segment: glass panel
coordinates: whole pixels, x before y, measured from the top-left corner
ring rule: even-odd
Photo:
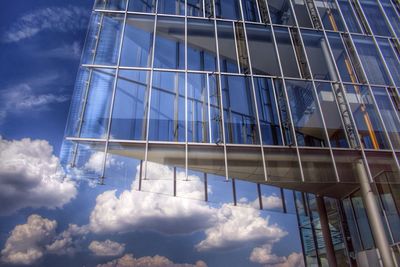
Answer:
[[[101,24],[102,24],[100,33],[99,34],[97,46],[95,50],[96,51],[94,60],[94,64],[105,65],[116,65],[118,60],[118,54],[119,50],[124,19],[124,15],[118,14],[114,14],[102,13]]]
[[[315,84],[318,96],[324,119],[330,141],[331,147],[349,147],[347,140],[345,131],[343,126],[342,119],[339,112],[332,89],[331,84],[329,83],[316,82]],[[335,84],[333,86],[339,86],[341,85]]]
[[[281,212],[283,211],[283,207],[280,189],[278,187],[274,187],[260,184],[260,188],[262,201],[262,208],[265,210],[271,210]]]
[[[158,13],[164,14],[181,15],[185,15],[185,0],[158,0]]]
[[[284,87],[283,81],[279,79],[275,79],[274,82],[276,95],[277,97],[277,101],[279,108],[279,112],[281,119],[281,127],[286,145],[294,145],[295,143],[291,129],[291,122],[290,118],[288,105],[285,94],[286,90]]]
[[[352,112],[358,131],[361,141],[364,147],[367,148],[380,149],[378,148],[384,149],[388,147],[386,141],[381,123],[380,123],[376,108],[366,86],[346,85],[345,87],[347,92],[346,96]]]
[[[345,31],[345,27],[342,18],[335,1],[333,0],[324,0],[322,1],[317,1],[315,2],[321,19],[326,30],[343,31]]]
[[[185,170],[178,168],[176,170],[176,196],[183,198],[195,200],[205,200],[205,190],[204,177],[204,173],[188,170],[188,176],[186,179]]]
[[[108,147],[108,151],[106,159],[105,178],[105,183],[111,188],[116,188],[120,190],[130,190],[133,186],[133,188],[138,189],[139,180],[139,176],[141,171],[141,162],[144,158],[145,148],[145,144],[131,144],[113,143],[109,143]]]
[[[261,147],[242,147],[244,146],[237,147],[231,146],[227,146],[227,155],[228,173],[229,177],[247,180],[252,181],[265,182],[265,177],[263,165],[262,160]]]
[[[187,16],[203,17],[203,0],[187,0]]]
[[[74,137],[79,136],[80,128],[82,122],[81,118],[83,110],[83,102],[85,98],[85,95],[88,89],[89,76],[90,70],[86,68],[79,68],[78,72],[71,101],[69,113],[66,127],[65,134],[66,137]]]
[[[106,138],[109,119],[110,108],[115,74],[115,70],[107,69],[93,69],[91,72],[90,84],[83,117],[81,132],[81,137],[92,138]]]
[[[121,59],[120,66],[141,67],[150,67],[151,63],[152,48],[153,44],[154,24],[154,16],[128,15],[125,29],[121,55]]]
[[[296,149],[292,148],[280,148],[264,147],[264,153],[265,161],[267,172],[267,177],[270,181],[283,182],[298,182],[302,180],[300,168]]]
[[[352,36],[354,41],[355,46],[360,58],[366,74],[370,83],[374,84],[378,84],[391,85],[391,83],[385,69],[374,43],[372,37],[362,36]]]
[[[157,19],[157,25],[155,47],[154,67],[156,68],[185,69],[185,27],[184,18],[179,18],[165,17],[159,16]]]
[[[192,70],[215,71],[217,70],[217,59],[215,38],[214,27],[214,23],[208,20],[192,19],[188,19],[187,24],[187,58],[188,69]]]
[[[372,91],[374,96],[378,107],[380,112],[388,134],[394,149],[400,150],[400,123],[398,115],[400,115],[396,111],[389,96],[386,88],[374,87],[373,86]]]
[[[76,156],[75,161],[72,167],[77,169],[80,180],[86,180],[90,183],[94,183],[95,184],[99,182],[103,171],[103,165],[105,158],[105,143],[101,142],[81,142],[77,145]]]
[[[400,86],[400,63],[397,56],[395,52],[392,48],[390,43],[388,39],[376,38],[377,42],[384,58],[386,64],[389,70],[394,81],[397,86]]]
[[[281,61],[284,76],[300,78],[296,57],[293,46],[291,38],[289,33],[288,28],[280,27],[274,27],[274,31],[278,49],[280,58],[280,63]]]
[[[263,78],[254,78],[257,104],[261,130],[263,144],[268,145],[282,145],[282,142],[280,126],[275,98],[274,91],[271,79]]]
[[[221,21],[217,21],[218,40],[221,72],[239,73],[238,67],[237,54],[236,48],[235,37],[232,23],[223,22]]]
[[[213,145],[200,145],[188,144],[188,169],[205,173],[211,174],[211,173],[225,177],[226,174],[225,169],[225,161],[224,150],[223,146]]]
[[[242,5],[244,17],[245,20],[248,21],[259,22],[259,17],[258,10],[256,2],[256,0],[240,0],[242,1]]]
[[[377,182],[386,183],[399,183],[398,178],[400,174],[395,160],[391,152],[375,151],[366,151],[366,156],[371,174],[373,180]]]
[[[353,211],[351,202],[350,198],[347,198],[342,201],[345,214],[346,218],[347,225],[348,225],[351,237],[351,241],[354,248],[356,252],[358,252],[362,250],[362,246],[360,238],[357,227],[357,225]]]
[[[224,112],[226,141],[227,143],[250,144],[259,144],[258,129],[256,122],[256,117],[253,97],[250,84],[250,78],[241,76],[232,76],[222,75],[222,92]]]
[[[293,12],[291,8],[290,0],[268,0],[268,5],[272,22],[273,24],[277,24],[288,25],[292,26],[296,25],[294,16]]]
[[[121,10],[125,11],[126,7],[126,4],[127,0],[96,0],[94,8],[97,9],[117,10]]]
[[[336,75],[335,70],[334,63],[331,57],[327,43],[324,36],[321,32],[307,30],[303,30],[302,33],[303,40],[313,76],[315,79],[330,80],[336,79]]]
[[[398,15],[390,0],[381,0],[380,2],[385,12],[389,22],[391,25],[394,31],[399,38],[400,34],[400,19]]]
[[[185,73],[163,72],[159,72],[155,71],[153,74],[153,81],[151,97],[151,104],[149,132],[149,140],[168,141],[174,141],[185,142]]]
[[[128,11],[131,11],[147,13],[154,13],[155,11],[156,4],[156,0],[131,0],[130,2],[129,0]]]
[[[338,3],[341,10],[346,23],[349,31],[352,32],[358,33],[362,33],[362,31],[358,22],[357,18],[351,5],[348,1],[349,0],[337,0]]]
[[[336,182],[336,175],[334,170],[334,166],[332,160],[329,150],[325,149],[324,150],[318,149],[300,149],[300,158],[304,176],[305,182],[316,182],[320,183],[327,182]]]
[[[97,45],[97,41],[101,27],[101,18],[103,15],[103,13],[97,12],[92,12],[92,13],[89,24],[86,38],[82,52],[81,64],[93,64],[95,54]]]
[[[309,16],[308,10],[306,4],[304,0],[292,0],[292,4],[295,12],[299,28],[300,27],[314,28],[313,27],[313,25]]]
[[[359,0],[360,4],[364,12],[365,16],[364,16],[367,20],[372,31],[375,35],[387,36],[391,36],[391,34],[389,28],[390,28],[378,4],[375,0]],[[379,19],[376,18],[381,18]]]
[[[211,205],[219,207],[220,206],[224,204],[232,204],[233,202],[233,194],[232,181],[230,180],[227,181],[224,176],[219,176],[211,174],[207,174],[207,184],[208,200],[211,204]]]
[[[358,182],[358,178],[357,165],[358,161],[362,159],[361,153],[360,151],[350,150],[337,150],[333,149],[333,155],[336,165],[338,173],[339,178],[341,182],[356,183]]]
[[[216,17],[219,18],[229,19],[236,20],[240,20],[241,18],[240,11],[240,7],[239,0],[215,0]]]
[[[120,70],[118,74],[118,78],[113,110],[112,117],[111,130],[110,139],[135,140],[145,140],[146,138],[147,104],[148,98],[149,71]]]
[[[335,62],[339,71],[342,81],[355,83],[358,82],[357,77],[353,68],[351,64],[351,62],[341,38],[340,34],[336,33],[327,32],[327,35],[328,39],[334,59]]]
[[[322,122],[321,113],[317,105],[313,90],[313,86],[311,82],[286,80],[286,84],[293,121],[296,134],[297,142],[299,146],[307,146],[322,147],[327,146]]]
[[[253,74],[259,74],[275,76],[281,76],[276,52],[273,40],[272,32],[270,26],[266,26],[256,25],[247,24],[246,26],[249,49],[252,64]]]
[[[351,200],[353,205],[357,223],[364,249],[370,249],[374,247],[374,241],[371,234],[371,231],[368,220],[362,200],[359,190],[355,195],[351,197]]]
[[[259,209],[259,203],[257,189],[257,185],[258,184],[250,182],[236,179],[234,180],[236,192],[237,205],[239,206],[248,207],[246,208],[251,207],[257,209]]]

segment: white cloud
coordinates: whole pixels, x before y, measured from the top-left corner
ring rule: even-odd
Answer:
[[[97,265],[97,267],[207,267],[206,263],[202,261],[197,261],[194,265],[185,263],[181,264],[177,263],[173,263],[172,261],[165,257],[157,255],[150,257],[149,256],[138,258],[134,258],[132,254],[125,254],[124,256],[118,259],[113,260],[104,264]]]
[[[217,218],[216,222],[212,226],[205,230],[206,238],[195,246],[200,251],[215,249],[233,249],[242,246],[247,243],[251,242],[258,243],[273,243],[278,241],[288,233],[281,229],[278,225],[269,223],[269,218],[264,218],[260,216],[260,211],[252,208],[242,208],[234,207],[225,203],[221,208],[216,211]]]
[[[58,47],[53,48],[53,49],[42,51],[42,50],[37,53],[37,56],[42,57],[46,57],[64,59],[71,59],[75,60],[80,58],[81,56],[81,46],[79,41],[73,41],[72,43],[68,44],[64,44]]]
[[[34,91],[30,84],[26,83],[22,83],[7,89],[0,91],[0,102],[4,104],[0,108],[0,124],[3,123],[6,118],[10,113],[21,114],[26,114],[26,111],[38,111],[47,110],[51,104],[63,103],[69,100],[69,97],[65,95],[59,95],[51,93],[38,93]],[[48,78],[47,80],[43,81],[44,83],[49,82]]]
[[[272,244],[266,244],[262,246],[254,248],[251,253],[250,257],[250,261],[261,264],[268,267],[299,267],[304,266],[304,263],[302,254],[294,252],[289,255],[288,257],[284,256],[278,256],[272,253]]]
[[[50,242],[55,237],[55,230],[58,222],[49,220],[38,215],[31,215],[28,219],[26,224],[18,225],[16,226],[7,240],[4,248],[1,252],[1,259],[5,262],[15,264],[30,264],[41,258],[45,252],[45,248],[44,245]]]
[[[27,138],[19,140],[6,141],[0,135],[0,204],[0,215],[8,215],[23,208],[29,207],[36,208],[43,207],[52,209],[61,207],[75,197],[77,193],[76,184],[67,178],[66,179],[58,158],[54,156],[52,148],[46,140],[32,140]]]
[[[7,31],[3,34],[2,39],[3,42],[8,43],[18,42],[36,35],[43,31],[51,31],[64,32],[75,31],[87,28],[87,20],[90,14],[86,9],[81,8],[74,6],[68,6],[66,7],[51,7],[35,10],[22,16],[13,24],[9,27]]]
[[[100,256],[118,256],[122,254],[124,252],[125,248],[125,244],[121,244],[107,239],[108,240],[102,241],[104,242],[98,241],[92,241],[88,247],[95,255]]]
[[[75,224],[70,224],[67,229],[60,234],[50,243],[46,246],[46,250],[48,253],[60,255],[73,255],[77,251],[81,249],[81,243],[85,238],[85,236],[89,231],[87,226],[79,226]]]

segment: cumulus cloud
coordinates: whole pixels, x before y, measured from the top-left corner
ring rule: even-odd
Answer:
[[[261,264],[265,266],[272,267],[300,267],[304,266],[303,257],[301,253],[293,252],[288,257],[284,256],[278,256],[272,253],[272,244],[266,244],[262,246],[254,248],[251,253],[250,257],[250,261]]]
[[[77,193],[76,184],[72,181],[65,177],[58,158],[54,156],[52,147],[47,141],[41,140],[32,140],[27,138],[19,140],[7,141],[0,136],[0,204],[0,215],[8,215],[23,208],[29,207],[36,208],[43,207],[52,209],[61,207],[75,197]]]
[[[198,261],[194,264],[189,264],[185,263],[181,264],[177,263],[173,263],[172,261],[167,258],[162,256],[156,255],[152,257],[148,256],[144,257],[136,258],[131,254],[125,254],[124,256],[118,259],[113,260],[104,264],[97,265],[97,267],[207,267],[206,263],[202,261]]]
[[[35,92],[30,84],[26,83],[21,83],[10,88],[0,91],[0,102],[4,104],[0,108],[0,124],[3,123],[6,118],[10,113],[21,114],[27,111],[38,111],[47,110],[51,104],[63,103],[69,100],[69,97],[65,95],[59,95],[51,93],[41,93]],[[44,82],[45,83],[50,81],[47,78]]]
[[[89,232],[88,226],[79,226],[75,224],[70,224],[67,229],[60,234],[50,243],[46,245],[46,250],[48,253],[60,255],[72,255],[77,251],[82,249],[81,244],[85,239],[85,235]]]
[[[25,39],[33,37],[43,31],[47,31],[66,32],[75,31],[86,28],[88,18],[90,13],[85,9],[70,5],[65,7],[51,7],[35,10],[22,16],[13,24],[7,30],[2,37],[2,41],[6,43],[11,43],[18,42]]]
[[[57,226],[57,222],[55,221],[49,220],[38,215],[31,215],[28,219],[26,224],[18,225],[16,226],[7,240],[4,248],[1,252],[2,261],[14,264],[30,264],[41,258],[45,252],[45,244],[49,243],[54,237],[56,235],[55,230]]]
[[[100,256],[118,256],[122,254],[124,252],[125,248],[125,244],[121,244],[107,239],[108,240],[102,241],[92,241],[88,247],[95,255]]]

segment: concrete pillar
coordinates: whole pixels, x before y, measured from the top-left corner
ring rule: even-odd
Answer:
[[[372,232],[373,236],[381,258],[382,262],[385,267],[395,267],[394,261],[389,243],[385,233],[384,226],[380,214],[379,208],[375,198],[375,196],[371,188],[370,182],[367,175],[363,161],[360,159],[357,163],[357,170],[360,186],[361,193]]]

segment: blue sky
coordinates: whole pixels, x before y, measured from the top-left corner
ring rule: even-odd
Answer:
[[[197,176],[191,176],[191,183],[181,184],[189,199],[174,198],[170,196],[161,196],[156,192],[164,192],[171,176],[171,168],[151,164],[149,177],[157,177],[147,182],[150,193],[136,191],[137,181],[124,181],[116,179],[127,174],[136,178],[138,164],[136,160],[119,157],[111,158],[106,169],[115,176],[114,182],[101,186],[81,181],[75,177],[65,180],[58,159],[70,102],[93,0],[15,0],[2,6],[0,21],[0,136],[0,220],[0,266],[95,266],[99,264],[103,266],[174,266],[264,266],[289,267],[298,266],[301,252],[295,215],[278,212],[260,211],[252,207],[251,198],[239,208],[228,204],[195,201],[201,183]],[[84,164],[86,168],[96,172],[96,153],[91,153]],[[278,205],[272,189],[266,189],[266,196],[272,208]],[[218,194],[225,190],[214,186],[212,194]],[[230,185],[223,182],[215,184]]]

